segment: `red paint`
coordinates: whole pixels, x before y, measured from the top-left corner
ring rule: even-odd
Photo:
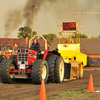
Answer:
[[[15,70],[12,68],[8,71],[13,74],[14,73],[18,73],[18,70]]]
[[[43,60],[45,60],[48,54],[48,52],[51,50],[46,50],[44,51]]]
[[[41,71],[41,74],[43,74],[43,71]]]
[[[19,64],[18,63],[18,55],[21,54],[28,54],[28,60],[28,64],[24,64],[27,65],[33,65],[35,61],[36,60],[38,59],[30,56],[29,55],[30,54],[37,56],[37,51],[31,50],[29,48],[29,53],[18,53],[17,56],[17,65],[21,65]]]
[[[31,69],[28,69],[24,72],[27,73],[31,73]]]
[[[19,70],[15,70],[12,68],[8,71],[13,74],[14,73],[19,73]],[[26,71],[25,69],[25,75],[26,73],[29,74],[31,73],[31,69],[27,69]]]
[[[51,76],[49,73],[48,76]]]

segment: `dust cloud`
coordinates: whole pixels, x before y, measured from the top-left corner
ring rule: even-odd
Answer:
[[[10,37],[11,33],[12,32],[17,29],[19,28],[20,24],[21,22],[22,24],[22,18],[21,11],[19,10],[11,10],[11,11],[7,13],[5,21],[5,30],[6,34],[4,34],[5,39],[6,38]]]

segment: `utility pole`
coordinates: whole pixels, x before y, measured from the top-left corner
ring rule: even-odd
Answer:
[[[34,8],[37,8],[37,6],[33,5],[32,8],[32,18],[31,29],[31,39],[33,36],[33,18],[34,12]]]

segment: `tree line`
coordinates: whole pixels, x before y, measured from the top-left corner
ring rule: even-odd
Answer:
[[[21,27],[21,29],[20,27],[18,31],[20,31],[16,34],[18,34],[17,37],[20,38],[27,38],[25,37],[31,38],[31,33],[33,36],[38,34],[37,33],[36,31],[31,32],[32,30],[30,28],[26,27]],[[53,38],[57,38],[57,35],[53,33],[48,33],[50,34],[44,34],[43,36],[46,40],[47,38],[47,42],[50,46],[53,40]]]
[[[32,30],[29,28],[28,27],[21,27],[21,28],[19,28],[19,30],[18,30],[19,32],[17,33],[18,35],[17,36],[18,38],[25,38],[28,37],[28,38],[31,38],[31,32],[34,37],[34,35],[37,35],[37,32],[35,31],[32,32]],[[53,38],[57,38],[57,35],[55,33],[43,34],[43,36],[45,39],[47,39],[47,42],[50,46],[53,40]],[[72,34],[72,38],[88,38],[88,36],[86,34],[81,34],[79,31],[78,34],[76,34],[74,33],[74,34]],[[91,36],[91,38],[100,38],[100,35],[98,37],[95,37],[95,36]],[[62,38],[66,38],[66,37],[62,37]],[[68,38],[68,37],[67,38]]]

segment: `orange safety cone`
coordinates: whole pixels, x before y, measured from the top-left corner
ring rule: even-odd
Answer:
[[[86,92],[95,92],[94,89],[93,83],[92,74],[90,74],[89,84],[88,87],[88,91]]]
[[[46,92],[45,87],[44,80],[42,79],[40,92],[39,100],[47,100],[46,96]]]

